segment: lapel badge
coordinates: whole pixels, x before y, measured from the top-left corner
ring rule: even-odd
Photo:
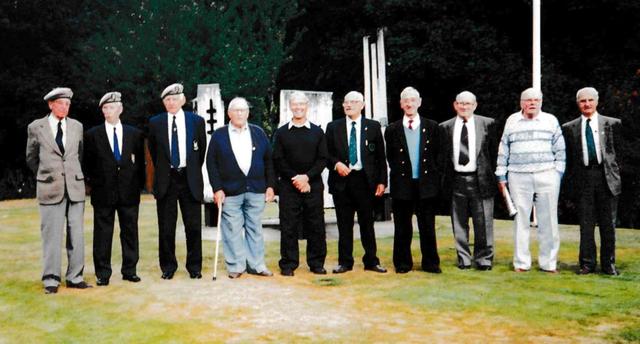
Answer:
[[[135,154],[131,154],[131,162],[135,164]]]
[[[197,140],[194,140],[193,143],[193,149],[194,151],[198,151],[199,150],[199,146]]]

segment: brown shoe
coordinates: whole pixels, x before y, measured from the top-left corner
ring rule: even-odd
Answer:
[[[232,279],[236,279],[241,277],[242,273],[240,272],[230,272],[228,275],[229,278]]]

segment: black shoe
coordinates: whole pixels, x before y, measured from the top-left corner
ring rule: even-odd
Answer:
[[[471,266],[469,265],[458,265],[458,269],[462,270],[466,270],[471,269]]]
[[[387,269],[383,267],[379,264],[376,265],[368,267],[365,267],[364,270],[369,271],[371,271],[379,273],[386,273],[387,271]]]
[[[171,280],[173,278],[174,274],[174,272],[163,272],[161,278],[167,280]]]
[[[123,275],[123,280],[124,280],[136,283],[141,281],[141,278],[135,274],[131,275]]]
[[[344,273],[352,270],[352,267],[347,267],[343,265],[337,265],[332,271],[332,273],[337,274]]]
[[[66,287],[68,288],[79,289],[83,289],[92,288],[92,286],[88,284],[84,281],[78,282],[80,283],[75,283],[68,281],[66,281]]]
[[[201,273],[199,272],[190,272],[189,275],[191,279],[201,279],[202,277]]]
[[[291,277],[294,276],[294,271],[290,269],[285,269],[281,270],[281,272],[282,277],[283,276],[287,276]]]
[[[423,268],[423,271],[430,273],[438,274],[442,273],[442,271],[439,266],[429,266],[431,267],[427,267]]]
[[[44,288],[45,290],[45,294],[56,294],[58,291],[58,287],[56,286],[49,286]]]
[[[229,272],[228,275],[229,278],[232,279],[236,279],[241,277],[242,273],[243,272]]]
[[[478,265],[477,268],[477,270],[482,271],[488,271],[492,270],[492,266],[490,265]]]
[[[411,269],[407,268],[396,268],[395,271],[397,274],[404,274],[408,273]]]
[[[603,269],[603,273],[607,275],[613,276],[617,276],[621,273],[619,273],[614,265],[611,265],[609,268],[605,269]]]
[[[109,285],[109,279],[107,278],[96,278],[96,285],[99,286],[105,286]]]
[[[314,274],[326,275],[327,273],[326,269],[322,267],[318,267],[314,268],[311,268],[310,271]]]
[[[590,268],[586,266],[582,266],[577,272],[578,275],[585,275],[594,273],[594,269]]]

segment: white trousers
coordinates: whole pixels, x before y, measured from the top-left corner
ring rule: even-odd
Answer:
[[[560,243],[558,224],[557,207],[561,176],[554,168],[546,171],[530,173],[524,173],[508,172],[508,185],[511,196],[518,212],[514,220],[514,255],[513,262],[514,268],[527,270],[531,269],[531,255],[529,247],[530,235],[530,217],[533,205],[535,204],[537,214],[539,251],[538,261],[540,269],[547,270],[557,270],[557,259]]]

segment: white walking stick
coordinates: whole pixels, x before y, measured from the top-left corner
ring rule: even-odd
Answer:
[[[221,237],[221,221],[222,207],[223,203],[221,202],[218,207],[217,226],[216,242],[215,249],[214,268],[213,280],[214,282],[217,278],[217,268],[218,262],[219,244]]]

